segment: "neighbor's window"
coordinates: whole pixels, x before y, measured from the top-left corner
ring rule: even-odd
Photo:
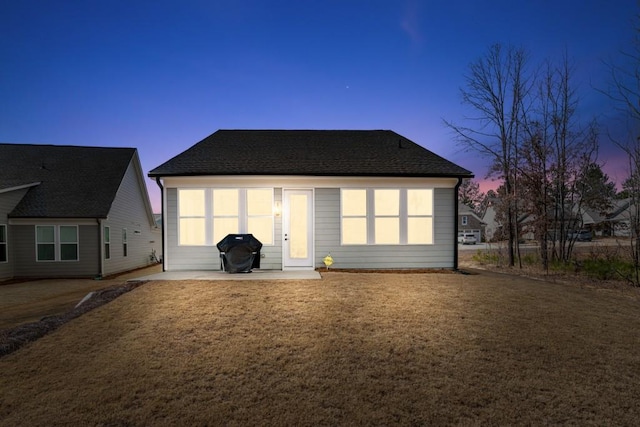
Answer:
[[[466,216],[462,216],[461,221],[462,225],[464,225],[464,226],[468,225],[468,217]]]
[[[348,245],[359,244],[393,245],[404,244],[433,244],[433,189],[344,189],[341,193],[341,228],[342,244]]]
[[[37,257],[37,261],[55,261],[55,226],[36,226],[36,235]]]
[[[205,225],[205,189],[179,189],[178,194],[179,235],[179,245],[204,245],[206,236]]]
[[[363,189],[342,189],[341,200],[342,231],[341,229],[342,244],[367,244],[367,190]]]
[[[213,244],[216,244],[229,234],[238,234],[240,229],[239,218],[239,189],[215,189],[213,192]]]
[[[78,260],[78,226],[59,226],[60,242],[60,260],[65,261],[73,261]]]
[[[0,262],[7,262],[8,258],[7,241],[7,230],[6,225],[0,225]]]
[[[123,252],[123,256],[126,257],[127,257],[128,253],[128,243],[127,230],[126,228],[122,230],[122,238]]]
[[[50,226],[48,225],[44,226],[36,225],[36,261],[79,261],[79,249],[78,226]]]
[[[407,244],[433,244],[433,189],[407,189]]]
[[[247,207],[247,232],[251,234],[264,244],[269,245],[273,244],[274,239],[273,236],[274,223],[273,210],[273,190],[269,188],[267,189],[247,189],[246,193]]]
[[[105,259],[110,259],[110,227],[106,226],[105,226],[103,231],[104,235],[103,239],[104,241],[104,255]]]

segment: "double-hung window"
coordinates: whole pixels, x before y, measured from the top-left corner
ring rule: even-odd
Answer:
[[[341,241],[343,245],[391,245],[414,244],[433,244],[433,189],[417,189],[395,188],[370,189],[343,189],[341,193]]]
[[[273,231],[274,227],[273,206],[273,190],[269,188],[264,189],[246,189],[246,215],[247,223],[246,228],[247,232],[252,234],[265,245],[270,245],[274,243]]]
[[[367,244],[367,189],[344,189],[342,192],[341,212],[342,216],[342,243],[346,245],[359,244]]]
[[[238,234],[240,229],[239,222],[239,189],[213,189],[213,243],[216,244],[229,234]]]
[[[36,261],[78,261],[79,257],[79,250],[78,227],[74,225],[70,226],[61,225],[57,226],[51,225],[38,225],[36,228]]]
[[[374,219],[375,223],[374,244],[400,244],[400,189],[374,189]]]
[[[205,189],[182,189],[178,191],[179,203],[179,241],[180,245],[204,245],[206,237],[205,222]]]
[[[0,224],[0,262],[6,262],[8,261],[7,238],[7,226],[5,225]]]
[[[433,244],[433,189],[407,189],[407,244]]]

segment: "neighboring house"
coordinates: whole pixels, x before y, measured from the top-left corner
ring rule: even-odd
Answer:
[[[469,206],[459,203],[458,206],[458,233],[473,233],[477,242],[484,241],[483,237],[485,234],[484,230],[486,225]]]
[[[613,208],[606,218],[602,220],[602,232],[604,235],[624,237],[632,236],[631,229],[632,220],[637,219],[640,214],[640,210],[636,204],[633,198],[625,198],[627,199],[615,200],[613,202]]]
[[[330,252],[334,261],[333,268],[387,269],[398,268],[457,268],[457,189],[462,179],[473,177],[471,173],[392,131],[272,130],[220,130],[151,171],[148,175],[156,179],[163,193],[163,219],[164,271],[179,270],[220,269],[220,260],[216,244],[230,233],[251,233],[262,243],[260,268],[281,270],[323,268],[322,259]]]
[[[491,196],[487,195],[480,206],[480,212],[479,217],[485,225],[484,232],[485,242],[491,242],[495,240],[499,240],[499,232],[502,225],[497,220],[496,203],[498,203],[498,198],[495,196]]]
[[[0,279],[42,277],[100,277],[149,265],[153,248],[161,255],[161,233],[155,223],[137,151],[133,148],[111,148],[18,144],[0,144]]]

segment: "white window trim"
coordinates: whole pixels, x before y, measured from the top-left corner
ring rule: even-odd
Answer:
[[[468,225],[468,217],[467,215],[463,215],[461,221],[461,225],[465,226]]]
[[[35,256],[36,262],[42,262],[46,263],[55,262],[79,262],[80,260],[79,225],[62,225],[40,224],[35,226]],[[54,247],[54,260],[38,260],[38,253],[38,235],[37,231],[38,227],[53,227],[54,231],[54,239],[53,243]],[[60,227],[76,227],[76,243],[66,242],[62,243],[60,240]],[[61,244],[75,244],[77,248],[76,253],[78,258],[71,260],[61,260]],[[41,244],[52,244],[47,242]]]
[[[396,188],[380,187],[355,188],[340,188],[340,246],[431,246],[435,245],[435,208],[434,204],[435,196],[435,189],[431,187],[402,187]],[[343,190],[353,190],[351,189],[367,190],[366,198],[367,202],[366,218],[367,224],[367,244],[362,244],[344,243],[342,240],[342,230],[343,218],[358,217],[356,216],[343,216],[342,212]],[[379,215],[375,216],[375,191],[380,189],[394,189],[400,191],[399,200],[399,217],[400,222],[399,227],[399,243],[395,244],[381,243],[375,243],[375,221],[376,217],[382,218],[389,217],[398,217],[398,216]],[[432,200],[431,199],[432,210],[430,215],[409,215],[407,205],[407,190],[413,190],[418,189],[431,190]],[[432,243],[408,243],[408,218],[431,218],[431,229]]]
[[[0,263],[8,263],[9,259],[8,242],[8,228],[6,224],[0,224],[0,228],[4,228],[4,234],[5,240],[4,242],[0,242],[0,245],[4,245],[5,249],[5,254],[6,258],[4,261],[0,260]]]
[[[213,190],[236,190],[239,192],[238,197],[238,220],[239,234],[244,234],[248,232],[248,225],[247,190],[262,190],[267,189],[271,191],[271,195],[272,205],[275,204],[275,187],[266,187],[253,186],[249,187],[183,187],[177,188],[177,223],[178,246],[202,247],[215,246],[218,242],[213,242],[213,226],[214,218],[235,218],[235,216],[213,216]],[[205,222],[205,240],[204,244],[184,244],[180,243],[180,219],[184,218],[204,218]],[[204,216],[180,216],[180,190],[204,190],[205,202],[205,211]],[[269,215],[253,215],[250,217],[270,217],[272,221],[271,233],[272,241],[270,244],[263,243],[263,246],[276,246],[275,234],[276,222],[276,215],[274,211]]]

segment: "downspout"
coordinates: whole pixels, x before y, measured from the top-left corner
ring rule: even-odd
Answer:
[[[459,188],[461,185],[463,179],[459,177],[454,192],[454,202],[453,200],[454,206],[454,237],[453,235],[454,243],[454,250],[453,269],[457,271],[458,269],[458,239],[457,241],[458,233],[458,212],[459,214],[458,197]]]
[[[160,177],[156,177],[156,183],[160,189],[161,199],[161,218],[162,222],[161,233],[162,260],[162,271],[165,272],[166,270],[165,265],[166,261],[165,242],[165,228],[166,220],[164,208],[164,188],[161,182]]]
[[[99,269],[99,273],[97,277],[102,278],[104,277],[104,236],[102,223],[102,219],[98,218],[96,219],[98,226],[98,230],[99,252],[98,250],[99,258],[99,263],[98,261]]]

